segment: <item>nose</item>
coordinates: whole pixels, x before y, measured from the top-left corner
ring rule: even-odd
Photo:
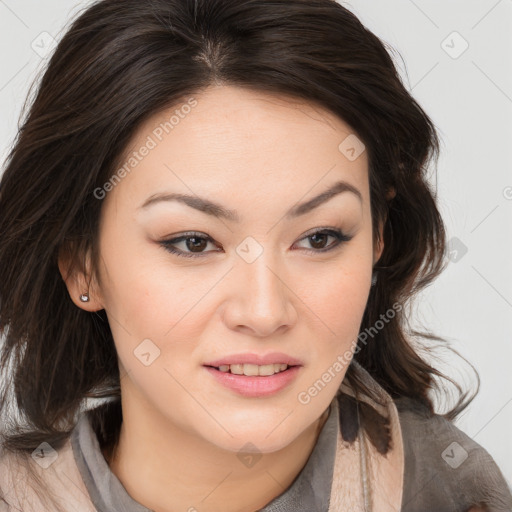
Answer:
[[[290,276],[283,271],[269,255],[264,251],[262,255],[250,264],[242,260],[236,262],[235,267],[231,272],[229,286],[231,294],[224,311],[224,320],[228,327],[234,330],[245,331],[249,334],[260,337],[268,337],[280,331],[285,331],[293,326],[297,320],[297,313],[295,305],[297,297],[293,291],[293,283],[288,283]]]

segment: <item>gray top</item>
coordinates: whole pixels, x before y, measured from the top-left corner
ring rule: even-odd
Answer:
[[[473,504],[484,503],[489,512],[512,512],[512,494],[499,468],[486,450],[447,420],[438,415],[430,416],[426,407],[406,397],[394,401],[398,411],[404,446],[404,485],[401,512],[466,512]],[[333,414],[334,408],[330,407],[329,414],[307,463],[289,488],[267,505],[261,512],[326,512],[328,508],[333,474],[339,418],[337,414]],[[82,414],[71,436],[72,449],[79,470],[94,505],[99,512],[153,512],[132,499],[117,477],[113,474],[103,456],[96,436],[90,424],[86,412]]]
[[[404,448],[404,483],[402,505],[402,512],[466,512],[472,506],[479,504],[485,505],[487,512],[512,512],[512,491],[496,463],[485,449],[449,421],[437,414],[430,415],[426,407],[409,398],[401,398],[394,401],[398,410]]]

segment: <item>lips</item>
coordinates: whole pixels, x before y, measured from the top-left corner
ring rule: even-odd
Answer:
[[[301,366],[296,366],[286,367],[286,370],[279,371],[270,375],[244,375],[234,374],[229,371],[221,371],[215,367],[205,366],[205,369],[215,381],[239,395],[249,398],[256,398],[269,397],[277,394],[285,390],[294,382],[302,368]],[[258,367],[265,368],[265,365]]]

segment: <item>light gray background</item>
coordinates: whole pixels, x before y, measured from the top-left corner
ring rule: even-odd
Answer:
[[[481,377],[481,392],[455,424],[489,451],[501,468],[508,482],[512,485],[512,296],[512,153],[510,148],[512,144],[512,0],[354,0],[342,3],[356,13],[367,27],[400,52],[403,61],[396,55],[395,60],[409,89],[437,126],[443,144],[437,177],[440,208],[448,228],[448,237],[451,241],[451,259],[445,272],[417,301],[418,317],[422,325],[443,336],[476,367]],[[2,165],[17,129],[18,117],[30,83],[42,70],[47,52],[51,50],[51,36],[58,41],[71,16],[89,3],[70,0],[0,0],[0,113],[0,161]],[[463,383],[472,384],[472,376],[467,365],[445,352],[440,368]]]

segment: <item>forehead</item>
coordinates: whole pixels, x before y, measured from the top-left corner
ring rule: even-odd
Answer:
[[[128,197],[135,208],[147,195],[164,190],[220,196],[227,199],[250,191],[261,197],[277,197],[296,201],[310,190],[317,193],[339,179],[344,179],[359,189],[366,197],[368,184],[366,152],[357,147],[356,159],[346,153],[346,141],[351,141],[356,137],[350,126],[337,116],[315,103],[303,101],[287,96],[231,86],[215,86],[206,89],[152,116],[141,125],[128,145],[119,165],[125,169],[122,180],[107,194],[107,199],[116,198],[116,202]]]

